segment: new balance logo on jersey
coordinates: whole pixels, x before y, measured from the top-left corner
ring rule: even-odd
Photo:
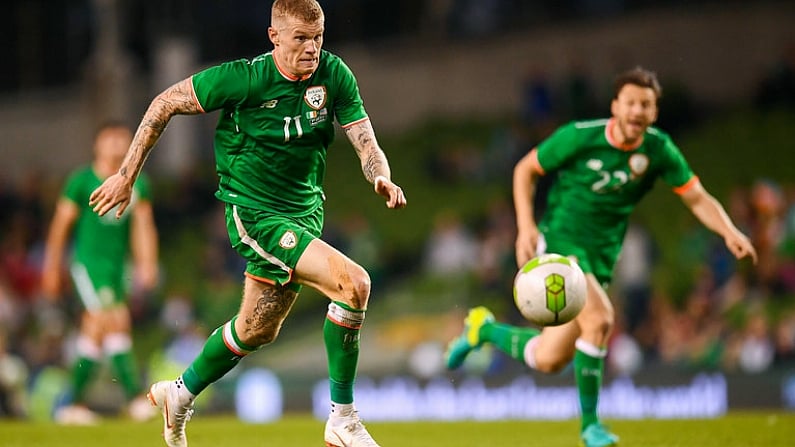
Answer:
[[[270,100],[263,102],[260,106],[260,108],[263,108],[272,109],[276,107],[278,103],[278,99],[272,99],[274,100]]]

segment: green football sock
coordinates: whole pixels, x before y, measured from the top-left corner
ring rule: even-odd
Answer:
[[[539,330],[527,327],[519,327],[497,322],[490,322],[483,325],[479,331],[480,340],[492,343],[496,348],[519,361],[524,362],[524,347],[529,340],[540,334]]]
[[[331,302],[323,328],[324,339],[327,355],[331,401],[338,404],[353,404],[353,388],[357,370],[359,351],[360,330],[365,315],[363,310],[356,310],[340,302]]]
[[[597,411],[599,394],[602,383],[606,350],[598,348],[581,340],[577,340],[577,347],[574,357],[574,372],[579,396],[581,411],[581,430],[583,430],[591,424],[598,421],[598,416]]]
[[[131,400],[141,393],[141,386],[137,372],[138,372],[134,356],[131,351],[113,353],[110,357],[111,365],[116,374],[114,378],[118,380],[124,391],[127,400]]]
[[[182,375],[185,386],[192,394],[197,395],[208,386],[222,377],[236,366],[242,358],[256,349],[241,342],[234,328],[237,315],[228,322],[214,331],[208,338],[201,352]]]
[[[74,403],[84,403],[88,386],[95,374],[99,365],[98,361],[92,358],[81,356],[76,361],[72,370],[72,399]]]

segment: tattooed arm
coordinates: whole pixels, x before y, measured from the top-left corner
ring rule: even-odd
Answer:
[[[377,142],[371,122],[368,119],[343,128],[347,136],[354,148],[361,162],[363,172],[365,177],[369,182],[374,184],[376,177],[383,176],[389,179],[391,174],[388,162],[384,153],[379,146]]]
[[[368,119],[343,128],[349,140],[353,146],[361,163],[363,173],[368,182],[372,183],[376,193],[387,199],[386,205],[390,208],[402,208],[406,206],[406,198],[401,188],[392,182],[389,164],[385,154],[378,144],[375,135],[372,125]]]
[[[120,217],[130,202],[133,185],[141,170],[145,161],[172,117],[179,114],[192,115],[204,112],[195,95],[191,78],[189,77],[173,85],[162,92],[151,102],[140,123],[118,173],[108,178],[91,194],[89,203],[99,215],[103,215],[118,205],[116,217]]]

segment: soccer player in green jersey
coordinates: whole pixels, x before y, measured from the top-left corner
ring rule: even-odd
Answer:
[[[326,445],[341,447],[378,446],[360,421],[354,405],[353,387],[358,363],[360,333],[370,293],[370,277],[362,267],[320,238],[324,217],[322,185],[326,166],[326,151],[334,136],[334,120],[340,124],[359,158],[364,176],[390,208],[404,208],[407,200],[401,188],[392,181],[388,161],[377,140],[363,104],[354,75],[339,57],[323,49],[324,13],[316,0],[277,0],[273,3],[268,34],[274,49],[251,60],[238,60],[205,69],[167,88],[153,100],[145,114],[119,172],[106,180],[91,196],[91,205],[102,216],[118,205],[117,215],[128,206],[132,185],[150,151],[173,115],[220,111],[215,134],[216,169],[220,179],[216,197],[225,203],[228,232],[233,247],[247,260],[240,311],[210,335],[202,351],[176,380],[153,383],[149,394],[151,402],[163,410],[165,442],[172,447],[187,446],[185,427],[197,395],[236,366],[242,357],[274,341],[302,286],[312,287],[331,299],[322,331],[327,353],[331,408],[324,435]]]
[[[70,270],[75,288],[84,308],[79,333],[76,340],[76,357],[71,376],[71,403],[55,410],[55,421],[65,424],[89,424],[97,421],[97,416],[86,406],[86,392],[104,357],[108,357],[113,368],[114,378],[122,387],[129,403],[128,410],[130,416],[136,419],[146,419],[155,415],[142,390],[139,374],[132,351],[131,322],[127,301],[128,285],[126,280],[128,259],[131,254],[134,261],[136,286],[152,290],[158,283],[158,238],[153,215],[148,182],[143,176],[134,184],[128,213],[122,213],[118,219],[98,216],[89,205],[90,194],[108,177],[118,170],[132,138],[131,130],[119,122],[109,122],[99,128],[94,140],[94,158],[92,164],[73,171],[68,178],[56,206],[46,243],[42,272],[42,291],[45,297],[54,300],[61,295],[62,265],[71,240],[73,248]]]
[[[655,73],[637,67],[616,77],[611,119],[568,123],[560,128],[521,159],[514,168],[513,189],[517,223],[516,260],[520,267],[536,255],[546,252],[561,254],[575,258],[586,274],[588,292],[585,306],[575,320],[563,325],[538,329],[500,324],[485,306],[471,309],[466,319],[464,332],[450,343],[445,356],[449,369],[460,367],[469,352],[487,342],[532,368],[547,373],[560,372],[572,359],[581,408],[581,441],[585,447],[601,447],[616,445],[619,439],[600,423],[597,413],[597,405],[607,351],[606,346],[614,321],[614,309],[605,290],[610,282],[632,210],[659,177],[669,185],[700,222],[724,239],[728,249],[739,259],[748,256],[756,263],[756,252],[748,238],[737,229],[718,201],[708,193],[691,170],[680,151],[668,135],[651,126],[656,121],[661,88]],[[538,225],[534,219],[533,202],[537,182],[542,175],[555,172],[556,180],[549,193],[547,208]]]

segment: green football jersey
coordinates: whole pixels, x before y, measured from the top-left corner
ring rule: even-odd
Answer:
[[[310,214],[323,204],[324,197],[322,188],[326,166],[326,152],[335,135],[334,120],[345,126],[367,118],[356,80],[351,71],[339,57],[323,50],[320,55],[318,69],[306,79],[294,79],[280,70],[270,51],[251,60],[241,59],[209,68],[194,75],[192,81],[199,102],[205,112],[221,110],[214,141],[219,186],[216,195],[222,201],[246,207],[299,217]]]
[[[667,134],[655,128],[648,128],[641,145],[636,148],[626,150],[617,148],[608,142],[607,133],[614,120],[596,120],[570,123],[560,128],[537,147],[540,166],[548,173],[556,173],[556,179],[549,192],[547,209],[539,224],[540,231],[550,238],[562,238],[589,247],[621,244],[628,224],[629,216],[642,197],[650,191],[658,177],[674,188],[683,186],[695,176],[680,151]]]
[[[89,205],[89,196],[103,182],[90,166],[75,170],[66,181],[62,195],[76,204],[79,209],[79,215],[73,231],[74,246],[73,261],[84,265],[93,281],[118,282],[122,280],[130,248],[130,214],[137,200],[150,200],[150,186],[145,175],[141,174],[134,185],[131,203],[119,219],[115,217],[116,211],[112,210],[100,217]]]

